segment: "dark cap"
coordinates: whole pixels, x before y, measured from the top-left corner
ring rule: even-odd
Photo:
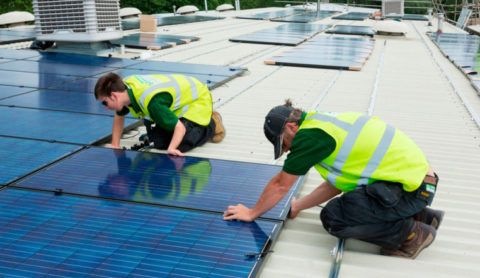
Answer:
[[[264,131],[265,135],[270,142],[274,145],[274,155],[276,160],[282,153],[282,144],[281,135],[283,131],[286,121],[294,107],[281,105],[275,107],[270,110],[265,119],[264,127]]]

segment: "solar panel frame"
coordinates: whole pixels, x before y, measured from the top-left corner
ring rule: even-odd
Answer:
[[[0,70],[0,85],[6,85],[20,87],[27,87],[41,89],[45,89],[52,86],[67,82],[72,81],[78,78],[78,77],[67,76],[50,74],[34,73],[28,72],[19,72],[4,70]]]
[[[232,276],[251,277],[256,275],[264,255],[254,255],[253,259],[244,256],[249,253],[257,254],[268,250],[270,244],[276,237],[282,225],[282,221],[271,221],[257,220],[251,223],[236,221],[223,221],[221,215],[127,203],[12,189],[0,190],[0,275],[16,275],[39,276],[46,275],[50,277],[80,275],[107,277],[127,275],[149,277],[167,276],[208,277]]]
[[[98,148],[88,148],[11,185],[20,188],[26,188],[49,191],[54,191],[60,187],[63,193],[143,203],[221,213],[231,204],[242,203],[247,206],[252,207],[260,196],[269,179],[273,178],[281,170],[280,166],[212,159],[206,159],[190,157],[172,157],[164,154],[139,152]],[[265,219],[284,220],[288,214],[290,199],[296,195],[304,180],[299,178],[280,203],[260,218]],[[75,176],[70,175],[73,169],[77,172]]]

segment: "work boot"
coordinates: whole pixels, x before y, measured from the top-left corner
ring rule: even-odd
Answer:
[[[419,221],[431,226],[438,230],[439,227],[442,221],[445,212],[441,210],[436,210],[429,208],[425,208],[425,209],[413,216],[416,221]]]
[[[214,111],[212,114],[212,119],[214,120],[215,124],[215,131],[214,135],[211,140],[212,142],[217,143],[222,141],[225,136],[226,132],[224,127],[223,125],[222,118],[219,112]]]
[[[381,248],[380,253],[384,255],[414,259],[415,259],[420,252],[425,248],[429,246],[433,241],[436,234],[436,230],[431,226],[419,221],[415,221],[414,225],[409,236],[399,249],[395,250],[385,248]]]

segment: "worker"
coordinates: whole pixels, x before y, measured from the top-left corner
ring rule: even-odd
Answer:
[[[265,119],[264,130],[266,137],[274,146],[275,159],[281,156],[283,152],[290,151],[280,172],[270,180],[254,207],[250,209],[241,204],[229,206],[223,215],[225,220],[235,220],[252,221],[276,205],[286,194],[299,176],[305,175],[312,166],[318,171],[325,181],[308,195],[299,200],[292,199],[289,217],[294,219],[300,211],[323,203],[330,200],[320,213],[322,224],[329,233],[340,238],[354,238],[379,245],[381,254],[414,259],[421,251],[432,243],[444,215],[443,211],[427,208],[432,202],[436,189],[438,177],[433,171],[423,153],[412,140],[399,130],[376,118],[352,112],[337,114],[312,111],[308,113],[293,107],[291,101],[287,100],[285,104],[271,109]],[[340,197],[332,198],[342,193]]]
[[[212,112],[212,98],[208,87],[193,77],[176,74],[165,75],[161,74],[143,75],[134,75],[127,77],[122,80],[120,76],[114,73],[108,73],[99,78],[95,87],[95,96],[107,109],[116,111],[113,123],[111,148],[119,148],[121,135],[124,127],[124,118],[130,111],[136,118],[146,118],[147,135],[150,141],[154,143],[154,147],[160,149],[166,149],[168,154],[184,156],[184,152],[188,151],[209,141],[217,143],[223,140],[225,133],[221,115],[217,112]]]

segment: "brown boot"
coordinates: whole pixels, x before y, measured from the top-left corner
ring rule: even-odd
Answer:
[[[211,140],[212,142],[217,143],[222,141],[225,136],[226,133],[223,124],[222,118],[219,112],[214,111],[212,114],[212,118],[214,121],[216,126],[215,129],[215,133]]]
[[[408,258],[415,259],[422,250],[427,247],[432,243],[434,239],[436,234],[436,230],[431,226],[419,221],[415,221],[414,225],[409,236],[399,249],[395,250],[385,248],[381,248],[380,253],[383,255]]]
[[[431,226],[438,230],[439,227],[442,221],[445,212],[441,210],[436,210],[429,208],[425,208],[425,209],[413,216],[416,221],[419,221]]]

